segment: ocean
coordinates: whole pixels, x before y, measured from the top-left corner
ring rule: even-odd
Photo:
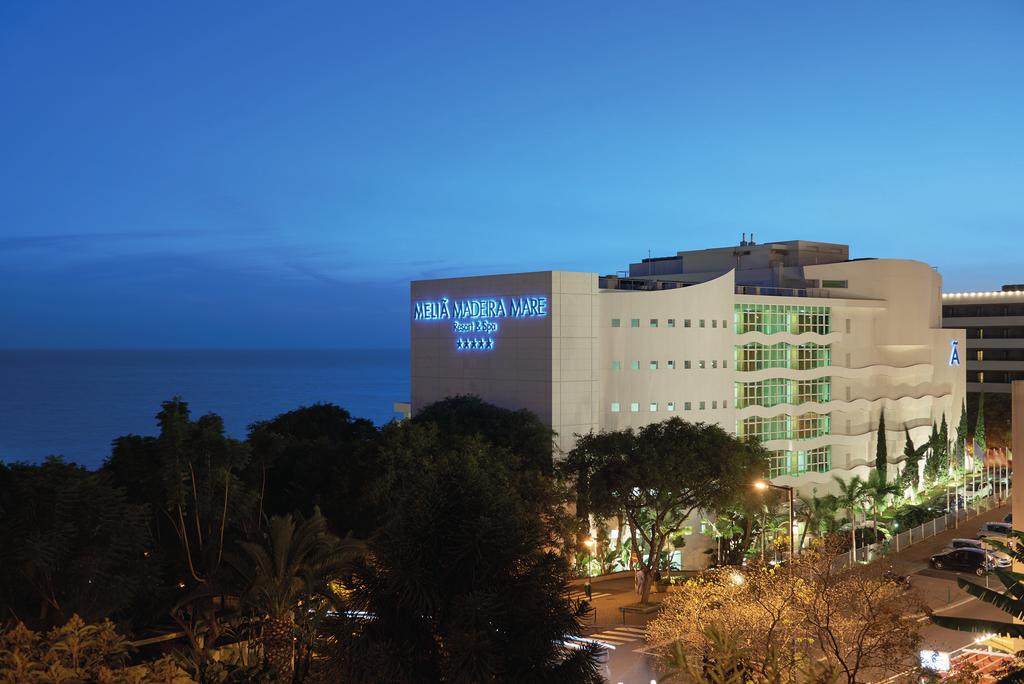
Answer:
[[[59,455],[91,468],[98,467],[109,454],[111,440],[125,434],[154,435],[161,402],[178,395],[189,404],[193,417],[212,412],[223,417],[228,434],[243,438],[250,424],[305,405],[321,402],[338,404],[354,415],[382,424],[396,417],[392,410],[394,401],[409,401],[409,350],[361,350],[81,350],[0,350],[0,460],[37,462],[49,455]]]

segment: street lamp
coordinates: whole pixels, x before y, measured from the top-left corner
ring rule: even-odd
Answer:
[[[788,495],[789,513],[789,548],[790,552],[789,556],[791,563],[795,556],[794,510],[794,487],[786,485],[777,485],[768,481],[761,480],[753,483],[754,488],[759,490],[764,491],[770,488],[786,491]]]
[[[590,552],[587,565],[588,572],[586,588],[586,592],[588,600],[592,600],[592,585],[591,581],[592,573],[592,566],[594,558],[594,553],[596,542],[592,537],[587,539],[583,542],[588,548]]]

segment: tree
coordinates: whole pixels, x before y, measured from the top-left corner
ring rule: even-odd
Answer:
[[[146,507],[126,501],[124,489],[114,486],[108,474],[91,472],[52,456],[40,465],[0,463],[0,544],[3,560],[0,564],[0,606],[3,614],[44,628],[63,623],[76,613],[92,621],[110,617],[126,617],[137,600],[156,582],[146,556],[152,544]]]
[[[881,473],[884,481],[886,475],[888,462],[885,424],[884,409],[880,415],[877,434],[876,455],[875,460],[876,470]]]
[[[969,430],[968,423],[967,404],[966,406],[966,398],[963,403],[961,412],[956,430],[956,457],[955,466],[958,470],[963,471],[965,464],[966,442]]]
[[[645,578],[641,601],[646,604],[657,562],[669,538],[677,534],[691,515],[698,511],[713,511],[734,499],[737,490],[748,489],[764,469],[765,452],[757,442],[741,441],[715,425],[686,422],[677,418],[639,428],[588,434],[580,437],[568,462],[572,468],[582,466],[588,469],[582,476],[588,484],[590,508],[598,514],[614,514],[621,511],[625,514],[634,548],[645,547],[648,553],[638,558]]]
[[[909,429],[905,428],[905,432],[906,438],[904,452],[904,469],[902,475],[902,483],[904,487],[910,487],[915,493],[920,485],[920,479],[919,462],[921,454],[920,450],[916,449],[909,434]]]
[[[928,449],[926,458],[924,471],[926,482],[933,483],[939,477],[941,461],[940,443],[940,439],[937,427],[933,420],[932,431],[928,443]]]
[[[974,434],[974,457],[975,461],[980,459],[983,463],[987,446],[985,428],[985,392],[980,392],[978,400],[977,417]]]
[[[809,498],[802,496],[798,497],[800,504],[796,512],[797,519],[804,523],[798,548],[803,548],[805,539],[808,532],[813,532],[815,539],[821,534],[823,525],[827,526],[825,531],[831,531],[838,506],[837,498],[830,494],[823,497],[813,495]]]
[[[350,540],[340,540],[328,530],[324,518],[316,508],[312,516],[297,523],[291,515],[270,517],[266,532],[258,542],[240,542],[241,556],[230,560],[246,579],[247,588],[244,597],[247,603],[256,609],[264,623],[262,636],[265,660],[284,681],[292,681],[294,665],[293,647],[296,627],[296,612],[308,610],[314,598],[329,596],[328,580],[334,579],[342,572],[346,563],[357,555],[362,545]]]
[[[950,446],[948,425],[946,419],[945,413],[943,413],[938,437],[938,444],[940,451],[939,461],[938,465],[940,474],[949,475],[949,465],[950,461],[949,454],[949,446]]]
[[[838,507],[846,510],[850,523],[851,545],[851,563],[856,561],[856,542],[857,514],[868,500],[870,496],[864,480],[857,475],[848,480],[844,480],[838,476],[833,476],[840,490],[837,500]]]
[[[553,472],[554,432],[535,414],[525,409],[509,410],[488,403],[475,396],[461,395],[442,400],[423,408],[414,416],[413,421],[422,424],[434,423],[445,437],[479,437],[493,446],[517,454],[524,468],[534,469],[550,476]]]
[[[349,601],[352,612],[341,614],[329,624],[330,643],[324,653],[325,674],[331,681],[474,682],[478,681],[599,682],[594,648],[568,648],[565,639],[582,634],[581,620],[589,607],[568,597],[569,564],[550,547],[551,530],[532,505],[520,495],[502,449],[492,449],[477,438],[424,444],[418,473],[397,485],[388,519],[368,542],[368,556],[354,563]]]
[[[380,522],[380,512],[367,498],[368,491],[379,474],[378,450],[379,432],[370,420],[353,418],[346,409],[330,404],[315,404],[281,414],[271,420],[258,422],[250,426],[248,441],[253,455],[245,475],[249,488],[258,493],[257,516],[299,513],[308,517],[316,506],[321,509],[333,529],[366,538]]]
[[[819,677],[810,681],[830,681],[829,672],[847,682],[878,681],[914,666],[921,634],[917,617],[923,606],[916,594],[885,579],[878,564],[837,571],[832,546],[820,543],[785,568],[759,566],[722,569],[699,576],[679,586],[664,599],[661,612],[647,625],[648,647],[685,681],[740,682],[769,683],[803,681],[802,672],[813,666]]]
[[[879,510],[887,503],[888,497],[898,495],[902,492],[900,486],[895,482],[886,482],[884,472],[876,470],[870,472],[867,480],[864,485],[864,489],[871,503],[873,515],[873,523],[876,534],[876,540],[879,529],[878,524]]]

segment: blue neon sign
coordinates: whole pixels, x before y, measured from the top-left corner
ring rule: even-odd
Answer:
[[[949,366],[960,366],[961,363],[960,358],[958,351],[958,340],[954,339],[955,340],[951,340],[951,350],[949,360]]]
[[[535,319],[546,318],[549,312],[547,296],[517,296],[455,299],[443,298],[414,301],[413,319],[417,322],[433,322],[450,321],[455,338],[455,348],[460,351],[489,351],[494,349],[496,344],[495,336],[499,330],[499,319]]]

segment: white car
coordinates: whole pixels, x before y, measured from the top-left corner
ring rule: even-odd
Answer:
[[[964,488],[965,497],[969,499],[974,499],[987,497],[993,495],[993,489],[991,484],[987,482],[979,482],[975,483],[967,483]]]

